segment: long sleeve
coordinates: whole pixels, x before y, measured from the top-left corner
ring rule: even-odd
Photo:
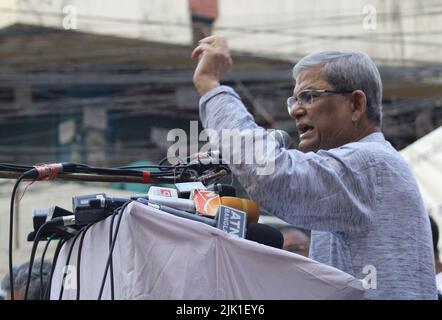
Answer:
[[[282,148],[276,143],[271,151],[268,145],[263,154],[268,156],[267,161],[272,164],[266,172],[255,163],[245,161],[248,154],[245,149],[250,146],[246,141],[252,141],[255,147],[264,144],[268,136],[265,129],[257,126],[252,115],[248,112],[235,91],[227,86],[220,86],[207,93],[200,99],[200,116],[203,126],[215,130],[221,138],[223,130],[236,129],[243,139],[242,143],[233,151],[227,148],[235,148],[220,141],[222,153],[240,153],[242,162],[229,164],[233,173],[245,188],[251,197],[267,210],[291,224],[310,229],[335,232],[342,231],[352,232],[361,230],[371,224],[371,215],[376,209],[376,190],[380,179],[377,173],[375,161],[370,152],[370,148],[360,147],[360,143],[354,143],[338,148],[326,151],[303,153],[297,150],[289,150]]]

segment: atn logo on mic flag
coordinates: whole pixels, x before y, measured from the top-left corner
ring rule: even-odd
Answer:
[[[218,209],[216,220],[217,220],[217,227],[227,233],[243,238],[245,238],[246,232],[247,213],[243,211],[222,205]]]

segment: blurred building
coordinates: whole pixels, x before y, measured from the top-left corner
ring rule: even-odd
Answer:
[[[77,161],[97,165],[120,165],[139,160],[149,160],[155,162],[166,156],[168,146],[172,143],[166,140],[168,130],[179,127],[189,133],[189,120],[198,121],[198,95],[192,84],[192,76],[195,64],[190,58],[192,46],[154,42],[29,25],[15,24],[0,30],[0,104],[2,111],[0,118],[0,162]],[[285,97],[290,93],[290,63],[271,59],[236,56],[235,72],[226,80],[245,94],[245,100],[259,121],[266,126],[280,119],[286,119]],[[251,92],[261,91],[261,97],[255,97]]]
[[[197,120],[197,96],[191,82],[194,63],[189,58],[193,45],[199,38],[215,32],[226,36],[235,54],[235,69],[225,81],[237,88],[261,125],[282,128],[296,135],[292,124],[285,114],[285,99],[291,92],[290,67],[302,56],[316,50],[347,48],[361,49],[369,54],[379,66],[384,83],[384,133],[398,150],[442,124],[442,57],[439,50],[442,45],[442,35],[436,29],[442,13],[442,5],[438,0],[422,1],[373,1],[370,5],[363,1],[317,1],[313,4],[302,1],[282,0],[270,2],[262,0],[194,0],[182,1],[168,0],[88,1],[70,0],[4,0],[0,6],[0,42],[0,103],[2,107],[0,149],[0,161],[44,161],[44,156],[59,160],[85,161],[93,164],[120,163],[139,160],[157,160],[169,145],[164,138],[170,128],[188,128],[189,120]]]

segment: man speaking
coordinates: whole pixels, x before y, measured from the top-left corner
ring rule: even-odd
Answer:
[[[434,264],[430,226],[416,181],[407,163],[381,134],[382,98],[382,84],[377,67],[367,55],[358,51],[327,51],[309,55],[300,60],[293,69],[294,88],[293,95],[287,101],[288,112],[293,119],[300,137],[299,150],[288,150],[276,144],[274,152],[274,170],[267,175],[257,174],[257,165],[244,163],[230,165],[232,171],[254,200],[258,201],[260,205],[292,225],[312,230],[310,253],[312,259],[337,268],[360,279],[367,279],[365,299],[436,299]],[[265,136],[265,130],[257,126],[251,114],[247,112],[237,93],[230,87],[220,85],[220,78],[233,66],[226,40],[218,36],[211,36],[201,40],[199,46],[192,52],[192,58],[199,61],[192,80],[200,94],[200,115],[203,126],[220,132],[226,129],[239,129],[240,133],[253,131]]]

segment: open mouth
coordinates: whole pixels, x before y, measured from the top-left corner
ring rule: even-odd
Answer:
[[[314,128],[313,126],[306,124],[299,124],[297,127],[300,137],[301,137],[307,133],[313,130]]]

